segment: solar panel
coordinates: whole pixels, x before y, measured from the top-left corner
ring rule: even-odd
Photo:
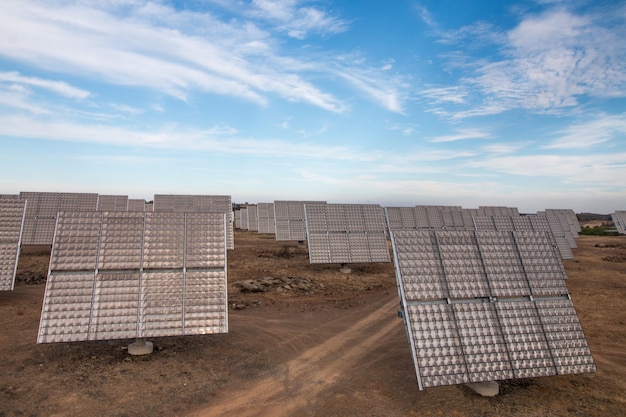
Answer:
[[[563,259],[575,259],[571,248],[576,246],[575,240],[571,231],[568,226],[564,229],[559,216],[552,211],[547,211],[543,212],[538,212],[536,216],[545,218],[548,225],[549,230],[551,230],[554,239]]]
[[[144,199],[128,199],[128,211],[138,211],[142,212],[146,211],[146,203]]]
[[[612,219],[617,230],[619,234],[626,234],[626,211],[617,211],[614,213],[612,213]]]
[[[290,201],[276,200],[274,203],[274,213],[276,232],[276,241],[303,241],[307,240],[305,219],[304,205],[318,203],[325,204],[325,201]]]
[[[128,206],[129,200],[127,195],[99,195],[98,198],[97,211],[128,211]]]
[[[249,205],[248,208],[247,212],[248,218],[248,230],[251,231],[258,231],[259,227],[259,223],[257,211],[257,206],[255,205]]]
[[[112,212],[90,213],[61,212],[58,217],[37,342],[42,343],[218,333],[227,332],[226,252],[226,232],[224,214],[203,212],[184,213],[180,212]]]
[[[241,229],[241,210],[239,209],[235,210],[234,209],[233,215],[234,219],[235,227]]]
[[[15,277],[19,256],[21,237],[25,212],[26,202],[18,198],[0,198],[0,291],[9,291],[14,289]]]
[[[478,383],[498,380],[596,371],[595,366],[565,284],[565,271],[550,234],[545,231],[481,231],[397,230],[391,232],[398,286],[419,388],[466,383]]]
[[[385,226],[383,209],[379,205],[307,203],[305,206],[307,234],[309,238],[309,257],[311,263],[357,263],[386,262],[390,260],[385,231]]]
[[[246,207],[244,207],[240,209],[241,224],[240,227],[241,229],[248,230],[248,208]]]
[[[160,194],[154,194],[153,211],[166,212],[217,212],[226,214],[227,228],[227,249],[234,249],[234,227],[232,215],[232,211],[231,196],[225,195],[182,195]]]
[[[274,234],[276,229],[275,230],[274,207],[274,203],[258,203],[257,207],[258,221],[258,229],[259,233],[264,234]]]
[[[43,192],[20,192],[20,198],[27,200],[27,207],[24,222],[24,230],[22,236],[22,245],[52,245],[52,241],[56,222],[56,216],[59,211],[97,211],[98,194],[92,193],[65,193]]]

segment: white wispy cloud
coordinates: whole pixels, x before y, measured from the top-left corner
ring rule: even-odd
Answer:
[[[451,142],[472,139],[489,139],[492,137],[490,132],[484,130],[468,128],[460,128],[462,129],[457,129],[457,133],[450,135],[439,136],[434,138],[429,139],[429,141],[434,143]]]
[[[559,137],[543,147],[549,149],[563,149],[586,148],[612,141],[619,140],[623,143],[626,139],[626,113],[615,115],[601,115],[587,122],[572,125],[556,133]]]
[[[513,142],[509,143],[497,143],[486,145],[481,147],[481,150],[487,153],[496,154],[511,154],[516,153],[521,150],[529,146],[531,142]]]
[[[87,98],[90,94],[89,92],[72,86],[62,81],[49,80],[33,77],[27,77],[22,75],[16,71],[11,71],[9,72],[0,72],[0,82],[8,82],[42,88],[70,98],[81,99]]]
[[[404,109],[403,105],[404,99],[401,87],[402,82],[392,78],[386,79],[372,75],[371,71],[362,71],[353,69],[343,68],[336,71],[336,74],[344,79],[372,98],[381,105],[390,111],[398,113],[403,113]]]
[[[622,42],[626,35],[626,15],[618,13],[612,16],[571,11],[562,6],[548,6],[542,13],[523,15],[518,26],[506,31],[482,23],[441,34],[441,42],[453,45],[461,45],[464,49],[451,54],[454,58],[447,61],[455,68],[471,69],[470,75],[458,80],[458,85],[428,89],[423,94],[438,106],[438,114],[458,119],[499,113],[513,109],[524,109],[539,113],[561,113],[566,109],[579,105],[583,97],[626,97],[626,43]],[[473,56],[471,46],[476,42],[498,48],[496,52],[487,57],[480,55]],[[464,104],[469,108],[440,108],[447,103]],[[466,92],[456,100],[455,91]]]
[[[432,88],[420,91],[417,93],[436,102],[445,103],[465,104],[466,102],[467,92],[465,87],[461,86],[452,86],[448,87]]]
[[[0,136],[9,137],[109,145],[125,147],[141,147],[159,149],[169,149],[214,152],[232,155],[251,155],[267,158],[296,158],[366,162],[381,159],[381,153],[374,151],[368,151],[345,146],[320,145],[314,142],[292,142],[280,139],[260,139],[241,137],[237,129],[230,126],[218,125],[204,129],[183,128],[175,124],[156,127],[152,130],[141,130],[103,124],[82,124],[71,121],[59,120],[46,120],[24,116],[0,116]]]
[[[222,22],[209,14],[180,11],[147,1],[102,3],[90,2],[71,4],[61,1],[40,2],[27,0],[20,2],[0,2],[0,53],[8,58],[39,67],[115,84],[150,88],[185,100],[190,93],[201,92],[235,96],[264,105],[275,95],[291,101],[308,103],[333,112],[343,111],[345,106],[340,99],[307,81],[302,73],[285,71],[282,65],[285,57],[281,56],[269,34],[247,21]],[[303,61],[300,66],[316,72],[325,71],[323,63]],[[66,92],[81,93],[65,87]]]
[[[12,85],[4,86],[0,84],[0,105],[14,110],[24,111],[35,114],[49,114],[52,112],[44,105],[39,104],[31,100],[31,92],[26,88],[20,85]]]
[[[560,178],[563,183],[578,184],[588,184],[604,188],[612,188],[616,190],[625,190],[624,178],[626,178],[626,153],[622,152],[614,153],[600,153],[585,155],[569,155],[547,154],[496,156],[475,160],[468,163],[468,167],[485,169],[507,174],[526,177],[545,177]]]
[[[257,20],[270,22],[276,31],[285,32],[288,36],[298,39],[304,39],[313,34],[326,35],[334,35],[348,30],[351,21],[341,18],[322,8],[309,5],[311,0],[258,0],[234,2],[230,1],[214,0],[212,2],[228,10],[232,13]]]

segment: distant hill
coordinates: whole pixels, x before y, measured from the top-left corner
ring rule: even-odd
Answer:
[[[579,222],[584,223],[582,222],[599,221],[603,221],[612,222],[612,218],[610,214],[606,214],[586,213],[577,213],[576,215],[578,219]]]

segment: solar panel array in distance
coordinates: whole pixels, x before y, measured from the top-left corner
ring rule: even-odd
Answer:
[[[326,201],[296,201],[274,200],[274,210],[276,241],[307,241],[304,206],[306,204],[320,203],[325,205]]]
[[[309,253],[310,263],[358,263],[389,262],[390,259],[386,236],[384,214],[382,207],[371,204],[332,204],[306,203],[305,207],[307,232],[309,244]]]

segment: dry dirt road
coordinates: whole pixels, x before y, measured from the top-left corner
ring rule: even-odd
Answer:
[[[236,231],[236,250],[229,252],[229,334],[155,339],[156,352],[146,357],[130,357],[125,348],[132,340],[39,345],[35,344],[44,285],[40,276],[47,270],[47,254],[26,253],[20,258],[19,281],[14,292],[0,292],[0,416],[192,416],[604,416],[626,416],[626,238],[580,237],[573,261],[566,261],[569,288],[599,372],[591,374],[502,381],[500,396],[481,398],[464,386],[437,387],[419,391],[402,321],[395,316],[399,305],[392,263],[354,266],[351,275],[340,274],[338,265],[309,265],[304,246],[275,242],[272,236]],[[262,292],[242,292],[237,283],[246,279],[273,283]]]

